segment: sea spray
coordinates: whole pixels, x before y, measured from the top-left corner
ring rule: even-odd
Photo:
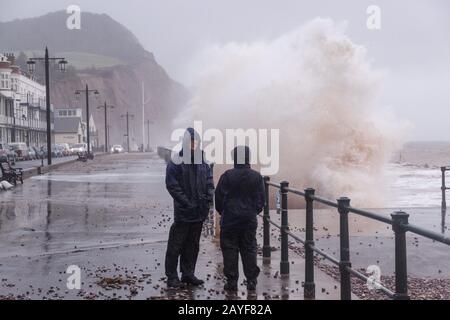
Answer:
[[[287,180],[296,188],[314,187],[320,195],[333,198],[344,195],[350,197],[353,204],[368,207],[383,205],[385,185],[385,168],[393,151],[400,146],[406,125],[384,115],[375,103],[382,80],[382,74],[373,69],[367,57],[365,48],[354,44],[345,34],[345,25],[337,25],[329,19],[315,19],[304,26],[271,41],[248,43],[231,43],[211,46],[203,50],[191,64],[192,99],[186,110],[173,122],[176,127],[188,126],[195,120],[202,120],[204,128],[216,128],[223,130],[230,128],[280,129],[280,169],[274,180]]]

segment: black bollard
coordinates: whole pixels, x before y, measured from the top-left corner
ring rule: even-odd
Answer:
[[[409,214],[399,211],[391,214],[393,221],[393,230],[395,233],[395,280],[396,286],[394,300],[409,300],[410,298],[408,295],[407,272],[407,259],[406,236],[406,232],[403,226],[408,224]]]
[[[351,267],[350,259],[349,238],[348,213],[349,212],[347,208],[350,206],[350,198],[342,197],[336,201],[338,201],[338,211],[340,215],[340,262],[341,294],[341,300],[351,300],[351,282],[350,273],[347,269],[347,267]]]
[[[313,199],[310,197],[315,195],[315,189],[309,188],[305,189],[306,213],[306,231],[305,238],[306,236],[305,245],[305,273],[304,296],[305,299],[315,299],[314,268],[314,252],[310,246],[314,246],[314,238],[313,231],[314,233],[313,220]]]
[[[289,230],[288,223],[288,193],[287,188],[289,187],[289,183],[285,181],[280,183],[281,189],[281,247],[281,251],[280,274],[283,275],[289,275],[289,271],[288,236],[287,231]]]
[[[268,182],[270,181],[270,177],[265,176],[267,177],[264,177],[265,195],[265,200],[263,218],[263,263],[270,263],[271,254],[270,239],[270,225],[269,221],[270,217],[269,196],[269,187]]]
[[[443,212],[446,211],[446,190],[447,190],[445,178],[445,173],[447,169],[446,167],[441,167],[441,190],[442,196],[441,209]]]

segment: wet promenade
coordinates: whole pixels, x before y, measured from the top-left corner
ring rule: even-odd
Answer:
[[[99,157],[88,165],[79,162],[63,166],[50,174],[33,177],[12,191],[0,193],[0,298],[21,299],[234,299],[302,299],[303,259],[291,251],[291,277],[283,280],[279,275],[279,252],[274,250],[272,264],[263,266],[259,256],[262,272],[256,296],[249,296],[241,280],[238,296],[226,296],[223,291],[222,258],[218,243],[210,234],[202,236],[197,276],[207,281],[203,287],[178,291],[167,290],[164,279],[164,256],[169,227],[172,221],[172,202],[164,187],[165,164],[155,154],[133,154]],[[316,270],[317,299],[339,299],[339,284],[321,271]],[[69,290],[66,285],[68,275],[65,270],[73,264],[81,269],[81,290]],[[262,237],[257,242],[262,246]],[[277,243],[274,237],[273,244]]]

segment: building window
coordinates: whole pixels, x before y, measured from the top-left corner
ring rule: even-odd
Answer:
[[[9,79],[9,74],[7,73],[2,73],[0,79],[1,80],[0,83],[1,88],[5,89],[9,89],[10,88]]]

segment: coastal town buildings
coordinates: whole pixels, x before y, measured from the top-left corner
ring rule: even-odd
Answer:
[[[46,145],[46,132],[47,128],[46,115],[46,88],[36,81],[34,77],[28,74],[15,65],[15,58],[13,54],[0,54],[0,142],[4,143],[23,142],[29,146],[40,147]],[[53,105],[51,108],[51,129],[54,130],[53,117]]]
[[[55,143],[58,144],[66,143],[70,145],[80,143],[87,143],[87,126],[85,114],[81,108],[59,108],[55,110]],[[90,135],[91,143],[93,148],[97,147],[98,143],[98,132],[92,114],[90,117]]]

